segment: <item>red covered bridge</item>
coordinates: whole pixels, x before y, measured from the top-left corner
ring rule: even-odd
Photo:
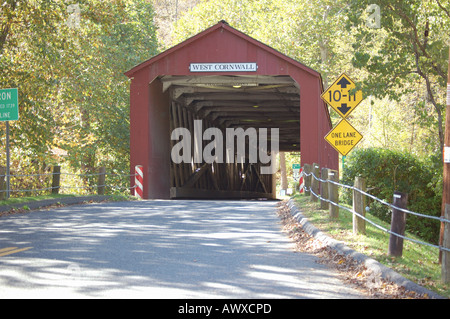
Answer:
[[[144,174],[144,198],[164,199],[173,198],[236,198],[275,197],[273,174],[261,174],[262,162],[255,163],[248,160],[248,148],[246,152],[247,159],[243,162],[238,162],[235,153],[231,161],[210,163],[194,159],[195,149],[190,154],[191,160],[177,163],[172,160],[171,153],[178,141],[171,139],[171,132],[178,127],[187,128],[194,136],[196,132],[204,133],[207,128],[218,128],[226,135],[226,128],[243,128],[268,129],[277,128],[279,132],[279,151],[300,151],[302,163],[318,163],[322,167],[338,169],[338,153],[323,139],[332,127],[327,107],[320,97],[323,90],[321,75],[317,72],[237,30],[222,21],[215,25],[162,53],[142,63],[125,73],[131,79],[130,96],[130,154],[132,171],[136,165],[142,165]],[[202,140],[200,146],[205,147],[210,141]],[[193,149],[198,144],[191,135]]]

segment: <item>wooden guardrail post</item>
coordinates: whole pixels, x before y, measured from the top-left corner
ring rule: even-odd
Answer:
[[[442,281],[445,285],[450,283],[450,252],[445,250],[441,250],[442,252],[442,260],[441,269],[442,267],[441,273]],[[444,229],[442,247],[443,247],[447,249],[450,249],[450,223],[446,222],[444,226]],[[445,204],[445,210],[444,217],[446,220],[450,220],[450,206],[449,204]]]
[[[100,167],[99,169],[98,182],[97,187],[97,191],[98,195],[104,195],[105,193],[105,191],[106,169],[105,167]]]
[[[60,189],[60,179],[61,167],[59,166],[55,166],[53,167],[52,182],[52,189],[51,193],[54,194],[58,194]]]
[[[329,199],[332,203],[330,203],[329,206],[329,213],[330,219],[337,219],[339,215],[339,207],[335,205],[331,204],[333,203],[337,204],[339,204],[339,193],[338,186],[331,182],[328,182],[328,195]],[[331,181],[335,182],[339,182],[339,178],[338,171],[329,169],[328,172],[328,180]]]
[[[353,190],[353,210],[360,215],[365,217],[366,197],[358,191]],[[365,220],[357,215],[353,214],[353,234],[366,234],[366,229]],[[366,191],[366,182],[364,178],[360,177],[355,177],[354,187],[359,190]]]
[[[304,179],[304,183],[305,195],[308,196],[312,193],[310,191],[311,187],[311,181],[312,177],[313,176],[309,175],[312,171],[311,165],[309,164],[304,164],[304,172],[305,176]]]
[[[319,180],[316,178],[320,178],[320,168],[318,164],[313,162],[312,171],[314,175],[313,177],[312,175],[311,185],[311,189],[312,191],[310,197],[311,201],[316,202],[318,201],[318,198],[315,196],[319,195],[319,185],[320,187]]]
[[[5,200],[6,198],[6,168],[2,166],[0,166],[0,200]]]
[[[391,227],[392,232],[403,236],[405,231],[406,221],[406,213],[400,210],[392,208]],[[398,257],[402,256],[403,246],[403,238],[393,234],[390,234],[390,237],[388,251],[388,255]],[[395,191],[393,201],[393,205],[399,208],[406,208],[407,204],[407,194]]]
[[[320,186],[321,190],[321,209],[323,209],[325,210],[329,208],[329,203],[325,200],[328,200],[329,196],[328,195],[328,182],[322,182]],[[328,180],[328,169],[326,168],[322,168],[321,171],[321,179],[324,180]]]

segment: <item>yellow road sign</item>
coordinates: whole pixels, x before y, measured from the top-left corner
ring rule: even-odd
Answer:
[[[342,118],[346,118],[356,107],[363,99],[362,93],[361,89],[352,94],[350,93],[356,86],[354,82],[344,73],[321,95],[322,100],[323,100],[333,108]]]
[[[325,141],[326,139],[341,155],[345,156],[352,150],[363,137],[349,122],[344,119],[342,119],[336,127],[331,130],[325,137]]]

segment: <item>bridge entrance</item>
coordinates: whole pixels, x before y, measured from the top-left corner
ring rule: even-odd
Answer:
[[[323,138],[331,128],[328,109],[320,97],[323,90],[320,74],[292,59],[232,28],[223,20],[216,25],[137,66],[125,74],[131,79],[130,94],[130,146],[131,168],[137,165],[144,165],[144,198],[275,198],[274,157],[278,151],[301,151],[302,161],[338,169],[338,154]]]
[[[188,145],[190,154],[183,163],[174,163],[174,157],[179,156],[178,149],[174,149],[178,143],[171,139],[171,197],[209,197],[234,198],[273,197],[275,184],[271,168],[276,165],[276,159],[268,157],[280,151],[300,151],[300,112],[298,106],[300,102],[299,91],[293,79],[288,76],[256,76],[217,75],[215,76],[164,76],[160,78],[163,84],[163,91],[168,89],[171,104],[170,115],[171,132],[178,127],[188,128],[191,133],[185,138],[189,138]],[[276,150],[270,148],[277,132]],[[216,136],[210,136],[211,128],[218,130]],[[267,149],[260,153],[258,148],[254,148],[255,144]],[[195,164],[196,151],[202,154]],[[214,154],[214,161],[204,158]],[[209,153],[208,145],[215,149]],[[251,159],[251,150],[256,151]]]

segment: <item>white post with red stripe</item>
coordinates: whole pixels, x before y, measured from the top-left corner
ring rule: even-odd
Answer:
[[[304,192],[304,188],[303,173],[303,168],[300,168],[300,172],[299,187],[299,192],[302,193]]]
[[[143,199],[143,166],[141,165],[136,165],[135,168],[135,196],[140,198]]]

